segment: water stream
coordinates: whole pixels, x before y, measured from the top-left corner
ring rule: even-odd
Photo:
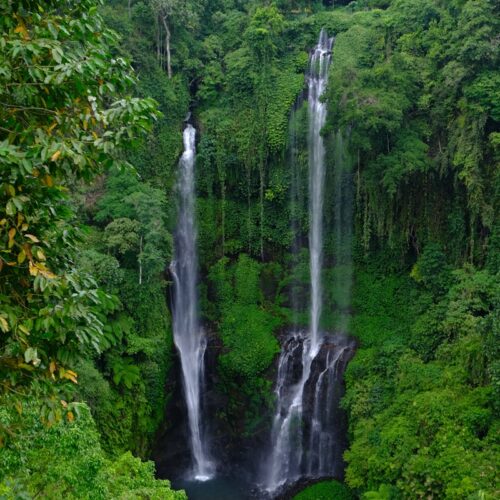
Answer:
[[[191,475],[195,480],[204,481],[209,479],[214,475],[215,467],[207,449],[206,438],[203,427],[201,401],[204,382],[204,357],[206,346],[206,339],[198,318],[197,271],[196,230],[194,208],[194,186],[195,182],[194,169],[195,163],[196,129],[188,123],[184,131],[184,152],[179,162],[178,183],[178,197],[179,201],[178,221],[174,239],[175,255],[170,267],[174,280],[173,326],[174,341],[180,356],[184,394],[187,408],[193,466]]]
[[[321,30],[319,41],[311,57],[308,82],[309,124],[309,198],[310,229],[309,236],[311,287],[310,351],[309,355],[312,359],[318,352],[321,341],[319,325],[322,309],[322,286],[321,275],[323,264],[323,216],[325,173],[325,146],[321,131],[326,121],[326,103],[322,102],[321,98],[326,88],[332,52],[333,38],[329,38],[325,30]]]

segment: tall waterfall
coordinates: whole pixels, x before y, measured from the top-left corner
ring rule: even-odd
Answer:
[[[342,335],[326,336],[319,331],[322,308],[322,290],[321,275],[323,268],[323,216],[325,173],[325,147],[321,132],[326,120],[326,104],[320,100],[326,88],[331,57],[333,39],[322,29],[318,43],[311,55],[308,82],[309,127],[308,136],[309,176],[309,212],[310,228],[309,235],[311,294],[309,331],[293,332],[283,344],[279,361],[277,381],[275,391],[277,406],[271,433],[271,447],[262,477],[263,488],[273,495],[284,485],[292,483],[304,477],[341,476],[343,467],[342,454],[344,448],[341,422],[343,415],[338,406],[343,392],[342,377],[344,370],[354,351],[354,342]]]
[[[323,214],[325,171],[325,148],[323,138],[320,133],[326,121],[326,103],[322,102],[321,98],[326,88],[331,57],[333,38],[328,38],[326,31],[322,30],[320,36],[319,42],[311,56],[308,91],[309,113],[309,207],[310,221],[309,245],[310,253],[311,293],[310,346],[310,358],[317,354],[321,341],[319,330],[319,325],[322,309],[322,290],[321,275],[323,259]]]
[[[204,374],[204,357],[206,346],[206,339],[198,318],[197,275],[196,228],[194,214],[194,175],[196,130],[189,123],[184,130],[184,151],[179,163],[178,186],[179,207],[177,228],[175,234],[175,257],[170,267],[174,280],[174,296],[173,319],[174,341],[179,353],[182,369],[183,386],[187,410],[193,463],[193,477],[198,480],[208,480],[214,473],[215,467],[209,456],[204,438],[202,421],[201,402]]]

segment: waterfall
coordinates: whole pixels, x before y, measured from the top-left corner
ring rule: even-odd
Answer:
[[[310,326],[308,331],[293,332],[284,342],[279,360],[275,395],[277,403],[271,433],[271,447],[262,474],[262,488],[273,495],[283,486],[294,482],[304,477],[341,477],[343,468],[342,456],[345,427],[339,404],[343,391],[342,376],[347,363],[354,353],[354,342],[342,335],[326,336],[319,330],[322,308],[322,290],[321,275],[323,267],[323,216],[325,173],[325,147],[321,131],[326,121],[326,104],[320,100],[326,88],[331,57],[333,39],[322,29],[318,43],[311,55],[308,77],[308,97],[309,119],[308,142],[309,174],[309,215],[310,225],[309,236],[311,293],[310,310]],[[295,183],[297,174],[292,151],[292,205],[297,196]],[[295,138],[292,134],[290,147],[295,148]],[[296,221],[292,219],[292,230],[296,229]],[[292,307],[296,302],[296,298],[292,297]]]
[[[340,400],[344,391],[342,377],[348,362],[353,357],[355,346],[354,341],[342,335],[328,336],[320,347],[316,356],[311,358],[311,349],[310,338],[303,332],[291,334],[283,345],[279,361],[277,381],[275,391],[277,406],[271,434],[271,450],[263,472],[262,488],[273,495],[283,486],[293,483],[302,478],[342,477],[343,471],[342,455],[345,448],[345,417],[340,408]]]
[[[209,456],[204,438],[202,422],[201,399],[204,375],[204,357],[206,346],[206,339],[198,318],[197,275],[196,228],[194,210],[194,175],[196,132],[193,126],[188,124],[183,132],[184,151],[179,163],[178,184],[177,184],[179,203],[178,221],[174,241],[175,246],[174,259],[170,266],[174,281],[173,325],[174,341],[180,356],[184,394],[187,408],[193,466],[193,477],[197,480],[208,480],[213,476],[215,468]]]
[[[309,477],[342,477],[343,471],[343,460],[342,456],[345,446],[345,434],[344,416],[339,406],[343,392],[342,377],[347,364],[354,352],[354,341],[338,334],[322,346],[319,356],[315,359],[311,377],[307,384],[304,397],[309,413],[304,415],[304,439],[307,444],[307,456],[305,457],[303,475]]]
[[[322,29],[319,41],[311,57],[310,66],[308,92],[309,114],[309,201],[310,227],[309,239],[310,259],[311,287],[310,353],[311,358],[317,354],[321,341],[319,326],[322,308],[322,288],[321,279],[323,248],[323,214],[325,171],[325,147],[321,131],[326,121],[326,103],[322,102],[321,98],[326,88],[331,57],[333,38],[328,38],[326,31]]]

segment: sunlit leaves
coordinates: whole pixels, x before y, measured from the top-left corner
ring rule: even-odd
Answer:
[[[92,281],[74,271],[74,253],[79,231],[69,223],[72,216],[67,197],[69,182],[89,180],[116,162],[121,148],[149,129],[156,112],[153,100],[128,97],[127,93],[135,81],[128,63],[122,58],[113,56],[110,49],[119,42],[117,35],[106,28],[97,12],[98,1],[85,0],[80,2],[4,2],[0,8],[0,291],[1,316],[0,328],[4,334],[0,342],[0,380],[3,390],[18,390],[38,377],[48,380],[75,383],[77,374],[69,368],[83,348],[99,351],[106,311],[111,309],[101,301],[104,297]]]

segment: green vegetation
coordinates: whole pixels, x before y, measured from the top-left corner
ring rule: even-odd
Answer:
[[[336,36],[327,101],[325,215],[324,329],[333,329],[341,312],[351,310],[334,285],[350,273],[339,261],[331,228],[335,215],[334,162],[341,136],[354,173],[354,286],[349,331],[359,339],[359,349],[346,374],[347,391],[343,403],[349,417],[346,483],[359,498],[386,499],[412,498],[487,499],[498,495],[494,466],[498,462],[500,247],[498,228],[500,137],[499,53],[500,7],[494,0],[359,0],[355,2],[307,0],[157,0],[5,1],[0,4],[0,492],[2,498],[185,498],[154,478],[153,465],[133,457],[148,458],[157,429],[170,426],[169,402],[175,381],[167,270],[172,253],[176,167],[182,148],[182,123],[191,108],[198,133],[196,174],[201,313],[205,327],[221,341],[216,388],[228,401],[215,417],[235,441],[267,429],[272,403],[273,362],[279,350],[278,334],[291,323],[290,292],[293,287],[301,307],[296,322],[308,325],[309,286],[307,244],[307,103],[292,109],[303,89],[308,56],[322,26]],[[345,487],[329,480],[307,488],[295,498],[351,498]],[[293,175],[298,176],[297,201],[290,203]],[[291,172],[289,148],[294,146],[297,174]],[[301,241],[301,254],[292,259],[289,247]]]
[[[283,322],[282,318],[273,314],[273,310],[267,310],[260,289],[260,278],[263,273],[261,264],[241,253],[236,264],[230,267],[228,258],[223,258],[212,268],[209,276],[216,298],[216,309],[218,313],[218,327],[225,349],[219,358],[219,370],[223,385],[222,389],[228,392],[231,398],[231,403],[219,416],[227,421],[227,425],[238,433],[251,433],[263,418],[262,408],[271,403],[271,382],[262,376],[264,371],[269,367],[279,350],[279,345],[273,333]],[[246,428],[241,429],[239,423],[246,422]]]
[[[0,258],[2,310],[1,316],[2,344],[1,370],[3,391],[34,383],[51,386],[50,379],[71,380],[76,376],[67,368],[81,349],[98,350],[103,326],[102,317],[116,308],[96,289],[91,280],[75,270],[74,259],[78,233],[69,223],[75,215],[68,205],[68,184],[91,178],[119,161],[118,149],[142,130],[148,130],[154,111],[154,101],[127,97],[126,93],[134,82],[126,62],[120,58],[112,59],[110,46],[117,44],[117,37],[104,27],[95,2],[89,1],[59,11],[53,3],[40,4],[40,11],[27,11],[21,3],[6,3],[2,8],[1,98],[2,102],[1,183],[2,216],[1,223],[3,250]],[[102,76],[98,81],[94,76],[97,72]]]
[[[157,251],[160,246],[167,252],[169,238],[157,217],[161,211],[161,196],[145,187],[129,199],[129,216],[110,223],[104,241],[108,251],[94,244],[83,253],[83,247],[97,234],[78,229],[78,202],[83,183],[107,172],[126,172],[130,166],[124,159],[124,150],[151,129],[153,119],[158,116],[154,99],[131,97],[136,81],[129,64],[117,52],[118,36],[106,27],[95,2],[4,2],[0,8],[1,48],[0,69],[0,163],[0,218],[2,249],[0,256],[0,401],[4,409],[0,419],[0,488],[4,498],[61,498],[110,498],[110,494],[131,498],[184,498],[172,492],[168,483],[154,480],[154,467],[126,454],[112,462],[106,457],[86,405],[65,402],[83,397],[92,404],[105,449],[117,456],[128,450],[145,453],[154,428],[150,421],[160,422],[163,415],[163,381],[168,370],[169,338],[165,301],[158,300],[158,275],[168,254]],[[162,311],[147,318],[153,324],[146,333],[127,311],[131,301],[121,302],[116,294],[117,288],[138,298],[130,277],[120,267],[119,258],[132,261],[139,240],[139,262],[149,289]],[[146,292],[135,312],[139,314],[146,305]],[[91,192],[87,192],[84,207],[89,212]],[[157,339],[166,339],[161,349],[156,348]],[[159,350],[158,363],[151,361]],[[102,207],[114,214],[108,203]]]
[[[387,10],[356,13],[351,27],[337,36],[330,89],[330,128],[351,127],[350,147],[359,160],[357,177],[356,276],[352,330],[362,344],[347,373],[347,393],[343,403],[349,413],[351,446],[347,454],[347,484],[369,498],[493,498],[495,494],[495,461],[498,454],[498,391],[498,315],[498,267],[492,256],[498,253],[493,212],[498,203],[498,153],[495,142],[498,117],[490,83],[497,77],[498,51],[491,47],[491,34],[498,29],[498,8],[491,2],[468,2],[444,7],[437,2],[425,2],[417,8],[410,2],[393,2]]]
[[[366,496],[372,498],[410,497],[415,494],[451,498],[464,498],[482,491],[486,498],[490,498],[495,485],[495,458],[498,453],[496,440],[498,422],[495,418],[498,397],[489,380],[495,380],[495,304],[499,297],[498,283],[487,270],[478,271],[469,266],[452,274],[445,269],[438,275],[426,276],[435,279],[444,279],[443,274],[448,274],[449,291],[437,298],[421,285],[412,284],[406,276],[374,276],[358,288],[359,301],[354,329],[364,344],[346,372],[348,391],[343,403],[349,412],[352,444],[345,456],[348,462],[347,483],[354,488],[392,491],[392,496]],[[375,311],[370,296],[379,286],[412,300],[409,304],[380,301]]]
[[[129,453],[124,454],[113,461],[108,459],[101,448],[97,431],[89,410],[85,404],[73,403],[68,406],[76,416],[68,421],[61,421],[48,428],[40,422],[38,406],[30,401],[26,401],[20,412],[4,409],[0,410],[0,424],[16,429],[23,428],[22,439],[11,440],[2,451],[2,483],[0,483],[0,494],[6,499],[39,497],[46,498],[96,499],[120,498],[135,499],[143,498],[154,499],[182,500],[187,498],[184,493],[171,491],[169,481],[159,481],[154,478],[154,464],[150,462],[143,462]]]
[[[337,481],[322,481],[306,488],[294,497],[294,500],[352,500],[354,497],[346,487],[341,483]]]

